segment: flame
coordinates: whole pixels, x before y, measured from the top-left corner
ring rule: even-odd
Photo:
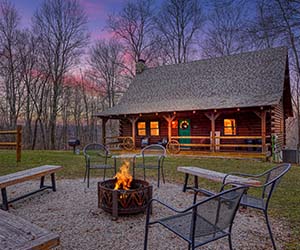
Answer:
[[[129,189],[133,178],[130,174],[129,169],[130,163],[127,161],[126,160],[122,166],[121,165],[119,172],[113,177],[116,178],[116,183],[114,189],[115,190],[120,189],[127,190]]]

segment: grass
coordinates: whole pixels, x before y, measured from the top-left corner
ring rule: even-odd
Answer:
[[[58,178],[83,178],[85,167],[84,159],[82,155],[75,155],[70,151],[22,151],[22,161],[16,165],[15,155],[15,151],[9,150],[0,150],[0,175],[11,173],[22,170],[43,165],[61,165],[65,168],[58,173]],[[281,220],[286,220],[291,229],[291,240],[287,244],[286,249],[300,249],[300,242],[299,238],[300,232],[300,178],[300,166],[293,166],[292,168],[282,180],[272,198],[270,205],[270,215]],[[202,158],[183,156],[170,157],[165,158],[165,174],[167,181],[174,182],[182,184],[184,179],[183,174],[177,172],[177,166],[197,166],[221,172],[233,172],[260,173],[275,165],[271,163],[249,160],[226,159]],[[215,190],[219,188],[220,184],[214,183],[200,179],[200,184],[206,188]],[[97,171],[91,173],[93,177],[101,177],[102,171]],[[156,172],[146,173],[151,176],[156,177]],[[137,175],[141,175],[140,171]]]

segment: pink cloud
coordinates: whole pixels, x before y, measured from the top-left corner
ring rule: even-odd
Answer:
[[[106,16],[105,9],[105,7],[101,1],[85,0],[78,0],[79,4],[83,7],[86,13],[90,20],[97,20],[102,16]]]
[[[103,30],[105,31],[101,31],[101,29],[97,30],[96,30],[91,33],[91,39],[94,41],[101,39],[105,39],[108,40],[114,37],[114,33],[109,31]]]

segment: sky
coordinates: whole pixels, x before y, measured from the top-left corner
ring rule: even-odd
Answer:
[[[88,27],[91,35],[91,39],[94,41],[98,38],[102,38],[109,37],[108,31],[105,31],[106,20],[109,13],[115,13],[119,12],[122,7],[124,0],[78,0],[80,4],[84,9],[88,17]],[[9,0],[14,4],[18,11],[22,19],[21,24],[22,28],[30,27],[31,23],[31,18],[38,7],[42,4],[44,0]]]

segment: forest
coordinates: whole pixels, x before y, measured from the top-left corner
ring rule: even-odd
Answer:
[[[148,68],[166,64],[177,64],[202,59],[222,56],[280,46],[286,46],[289,50],[289,67],[294,110],[294,118],[288,121],[287,126],[292,143],[299,149],[300,107],[300,61],[300,0],[182,0],[139,0],[123,1],[119,11],[107,13],[105,30],[109,36],[92,40],[88,27],[89,17],[78,0],[44,0],[36,10],[31,18],[31,26],[23,28],[20,10],[10,1],[0,0],[0,129],[14,129],[18,124],[23,126],[23,147],[29,149],[62,149],[67,148],[69,138],[74,137],[79,138],[83,144],[101,139],[101,124],[94,115],[117,104],[135,75],[135,66],[139,59],[145,60]]]

